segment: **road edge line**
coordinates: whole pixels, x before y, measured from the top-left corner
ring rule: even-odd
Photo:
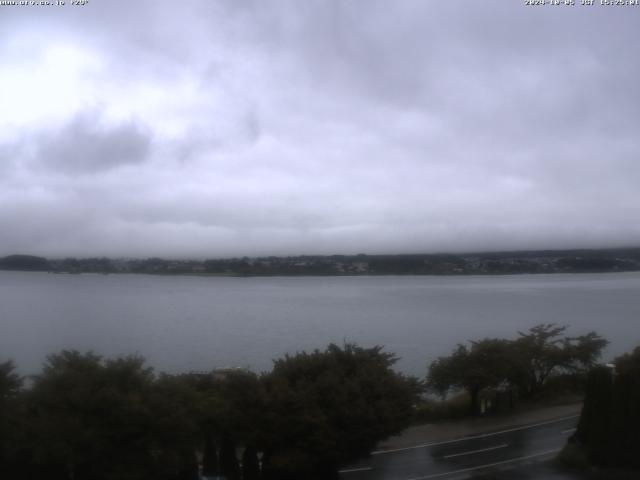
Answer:
[[[427,443],[418,445],[385,450],[380,450],[371,452],[371,455],[379,455],[415,449],[441,445],[476,439],[480,438],[484,438],[510,432],[517,431],[560,422],[571,419],[580,417],[580,414],[573,415],[538,423],[506,429],[500,431],[474,435],[445,441]]]
[[[519,457],[512,459],[466,468],[453,471],[418,477],[413,477],[406,480],[424,480],[462,473],[484,469],[500,465],[516,462],[547,455],[561,451],[563,448],[558,448],[530,455]]]

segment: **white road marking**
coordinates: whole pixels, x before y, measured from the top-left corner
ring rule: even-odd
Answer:
[[[571,428],[569,429],[568,429],[561,431],[561,434],[566,434],[576,431],[576,428]]]
[[[564,417],[557,419],[538,423],[519,427],[512,428],[496,432],[481,434],[445,441],[428,443],[412,446],[371,452],[371,455],[378,455],[398,452],[427,447],[449,444],[459,442],[481,438],[484,438],[510,432],[517,431],[560,422],[579,417],[581,415],[577,414],[570,416]]]
[[[372,470],[372,467],[362,467],[360,468],[355,468],[339,470],[338,473],[351,473],[364,471],[368,471]]]
[[[562,448],[559,448],[530,455],[507,460],[462,469],[419,477],[414,477],[406,480],[424,480],[467,472],[479,470],[492,467],[534,458],[548,455],[550,454],[559,452]]]
[[[470,451],[443,456],[444,459],[452,458],[467,455],[489,451],[508,447],[508,444],[504,444],[496,446],[480,449]]]

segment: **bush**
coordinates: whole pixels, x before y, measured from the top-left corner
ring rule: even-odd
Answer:
[[[412,422],[414,424],[420,424],[434,422],[444,420],[457,419],[466,417],[469,413],[469,397],[467,393],[460,393],[445,400],[423,399],[416,405]]]

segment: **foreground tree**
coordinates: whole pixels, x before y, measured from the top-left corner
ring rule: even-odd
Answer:
[[[418,382],[405,377],[390,369],[396,361],[395,355],[381,351],[383,347],[363,348],[348,343],[342,347],[332,344],[325,350],[288,356],[276,361],[272,372],[264,378],[267,397],[266,417],[268,431],[272,433],[268,441],[268,461],[270,472],[277,472],[277,478],[314,478],[331,478],[340,464],[369,453],[379,441],[400,431],[408,425],[419,390]]]
[[[614,387],[612,403],[613,408],[611,426],[611,441],[614,451],[614,455],[612,459],[615,464],[638,468],[640,468],[640,347],[636,347],[633,351],[615,359],[615,366]]]
[[[83,479],[133,479],[153,476],[161,478],[155,468],[158,445],[154,433],[158,430],[153,426],[161,420],[153,416],[151,394],[154,377],[150,368],[145,367],[143,359],[134,356],[109,361],[91,353],[82,354],[74,351],[64,351],[48,358],[41,375],[36,378],[27,399],[30,413],[28,420],[32,451],[31,466],[36,474],[46,472],[48,478]]]
[[[15,397],[18,393],[22,385],[22,379],[15,371],[15,364],[10,360],[0,364],[0,402],[4,402],[11,398]]]
[[[614,363],[614,368],[599,366],[589,371],[585,401],[576,433],[572,439],[573,443],[585,453],[590,463],[600,466],[640,468],[640,346],[632,352],[617,358]]]
[[[511,366],[510,362],[511,350],[509,341],[501,339],[487,339],[473,341],[469,347],[460,343],[450,356],[440,357],[430,364],[427,380],[428,387],[443,396],[453,389],[463,389],[469,394],[470,402],[470,414],[475,415],[480,414],[480,394],[483,389],[500,386],[509,376]]]
[[[217,370],[214,374],[196,375],[186,375],[185,377],[198,397],[197,415],[202,443],[199,448],[203,455],[203,474],[214,477],[220,475],[233,480],[240,477],[240,469],[236,451],[244,447],[243,472],[242,479],[252,480],[257,472],[257,449],[266,444],[265,409],[264,387],[259,377],[252,372],[242,369]]]
[[[10,478],[14,471],[14,466],[22,428],[21,421],[21,407],[18,397],[21,391],[22,385],[22,379],[15,371],[15,367],[12,361],[7,361],[0,364],[0,478]]]
[[[544,386],[550,377],[558,373],[586,373],[596,362],[608,341],[591,331],[585,335],[576,337],[562,337],[568,327],[551,323],[534,326],[525,333],[519,331],[519,337],[512,342],[512,355],[510,361],[513,367],[509,376],[512,384],[517,387],[521,396],[525,398],[531,398],[536,396]]]
[[[161,374],[153,383],[147,396],[147,407],[151,418],[147,433],[154,478],[163,479],[193,479],[197,470],[197,459],[194,452],[203,448],[205,441],[203,411],[208,405],[202,394],[185,375],[173,375]],[[212,415],[216,414],[214,409]]]
[[[469,394],[471,415],[480,414],[480,397],[483,390],[500,387],[508,388],[511,392],[515,389],[522,398],[533,398],[543,389],[551,377],[561,374],[581,374],[586,376],[586,372],[595,364],[608,342],[593,331],[578,337],[562,336],[568,327],[552,324],[541,324],[531,328],[525,333],[519,331],[519,337],[514,340],[504,339],[486,339],[470,342],[470,346],[459,344],[451,355],[441,357],[431,363],[427,377],[427,383],[431,390],[443,396],[452,390],[464,390]]]

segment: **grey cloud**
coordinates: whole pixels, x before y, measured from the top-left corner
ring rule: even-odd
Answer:
[[[126,165],[138,164],[147,160],[150,150],[151,139],[149,133],[133,122],[102,126],[97,115],[84,113],[75,117],[70,123],[52,134],[45,135],[40,144],[36,155],[41,164],[52,170],[64,173],[81,174],[102,172]]]
[[[14,168],[16,159],[20,155],[19,149],[19,145],[16,143],[8,144],[4,144],[4,145],[0,143],[0,179],[4,176]]]
[[[23,245],[44,254],[204,255],[460,250],[486,248],[585,247],[640,243],[640,234],[632,219],[640,216],[638,116],[640,62],[631,47],[640,41],[638,18],[633,8],[526,8],[518,2],[328,1],[227,2],[97,2],[89,10],[13,9],[1,20],[6,38],[54,39],[80,45],[101,61],[104,69],[83,80],[96,88],[60,130],[40,125],[0,145],[0,218],[12,233],[0,240],[0,255]],[[11,51],[0,42],[5,65],[28,68],[38,55]],[[108,115],[129,109],[139,122],[117,123]]]

